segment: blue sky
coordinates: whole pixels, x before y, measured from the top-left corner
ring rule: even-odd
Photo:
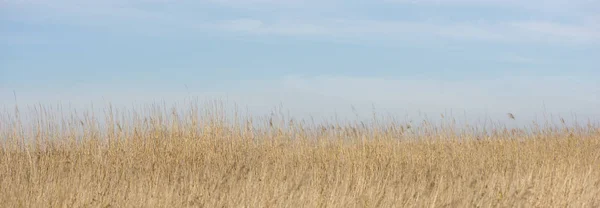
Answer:
[[[345,0],[196,0],[1,0],[0,7],[0,105],[14,105],[13,91],[17,93],[19,104],[50,103],[71,103],[77,105],[107,102],[122,104],[151,102],[155,100],[176,101],[192,96],[205,100],[225,99],[261,112],[280,104],[299,115],[321,115],[333,112],[349,114],[352,105],[366,112],[374,106],[387,113],[406,114],[419,111],[436,114],[450,110],[471,112],[475,116],[495,116],[499,118],[510,112],[530,118],[540,112],[600,118],[600,0],[377,0],[367,1]]]

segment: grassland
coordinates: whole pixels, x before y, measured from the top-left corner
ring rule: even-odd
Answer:
[[[435,125],[421,122],[411,124],[393,121],[314,123],[276,116],[255,119],[212,106],[203,109],[193,105],[184,108],[170,109],[156,104],[140,110],[128,109],[119,111],[109,108],[100,117],[91,113],[70,111],[58,107],[38,106],[28,109],[8,109],[0,115],[0,206],[5,207],[600,207],[600,128],[594,124],[568,125],[564,122],[554,125],[532,125],[528,128],[510,129],[498,125],[485,129],[475,126],[455,126],[450,118],[447,123]]]

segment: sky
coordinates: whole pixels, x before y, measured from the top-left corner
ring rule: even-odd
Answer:
[[[192,97],[202,100],[222,100],[235,103],[257,113],[265,113],[277,106],[282,106],[294,115],[308,116],[368,114],[374,109],[383,114],[405,115],[449,113],[469,114],[471,118],[485,117],[505,119],[507,113],[513,113],[521,120],[532,120],[543,114],[599,120],[600,110],[600,0],[351,0],[39,0],[0,0],[0,106],[67,103],[77,106],[107,103],[122,105],[149,103],[158,101],[175,102]]]

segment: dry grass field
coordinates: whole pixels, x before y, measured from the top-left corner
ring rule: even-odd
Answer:
[[[475,125],[456,127],[449,118],[445,124],[434,125],[423,122],[410,124],[392,121],[316,123],[275,116],[258,119],[227,112],[216,105],[200,108],[195,105],[174,109],[156,105],[137,110],[127,109],[118,111],[108,107],[103,115],[95,115],[91,112],[77,112],[59,107],[37,106],[27,110],[11,108],[0,113],[0,207],[600,207],[600,128],[595,124],[568,125],[564,123],[553,125],[532,125],[528,128],[510,129],[497,125],[483,129]]]

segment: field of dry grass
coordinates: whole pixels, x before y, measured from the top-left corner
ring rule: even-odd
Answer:
[[[172,110],[161,106],[151,106],[137,111],[108,109],[102,116],[39,105],[30,109],[11,109],[0,113],[0,206],[5,207],[600,207],[600,128],[596,125],[542,125],[519,129],[507,129],[500,126],[484,129],[473,126],[433,125],[425,123],[409,124],[398,122],[356,122],[319,124],[275,116],[257,119],[226,112],[218,107],[199,108],[192,106]]]

